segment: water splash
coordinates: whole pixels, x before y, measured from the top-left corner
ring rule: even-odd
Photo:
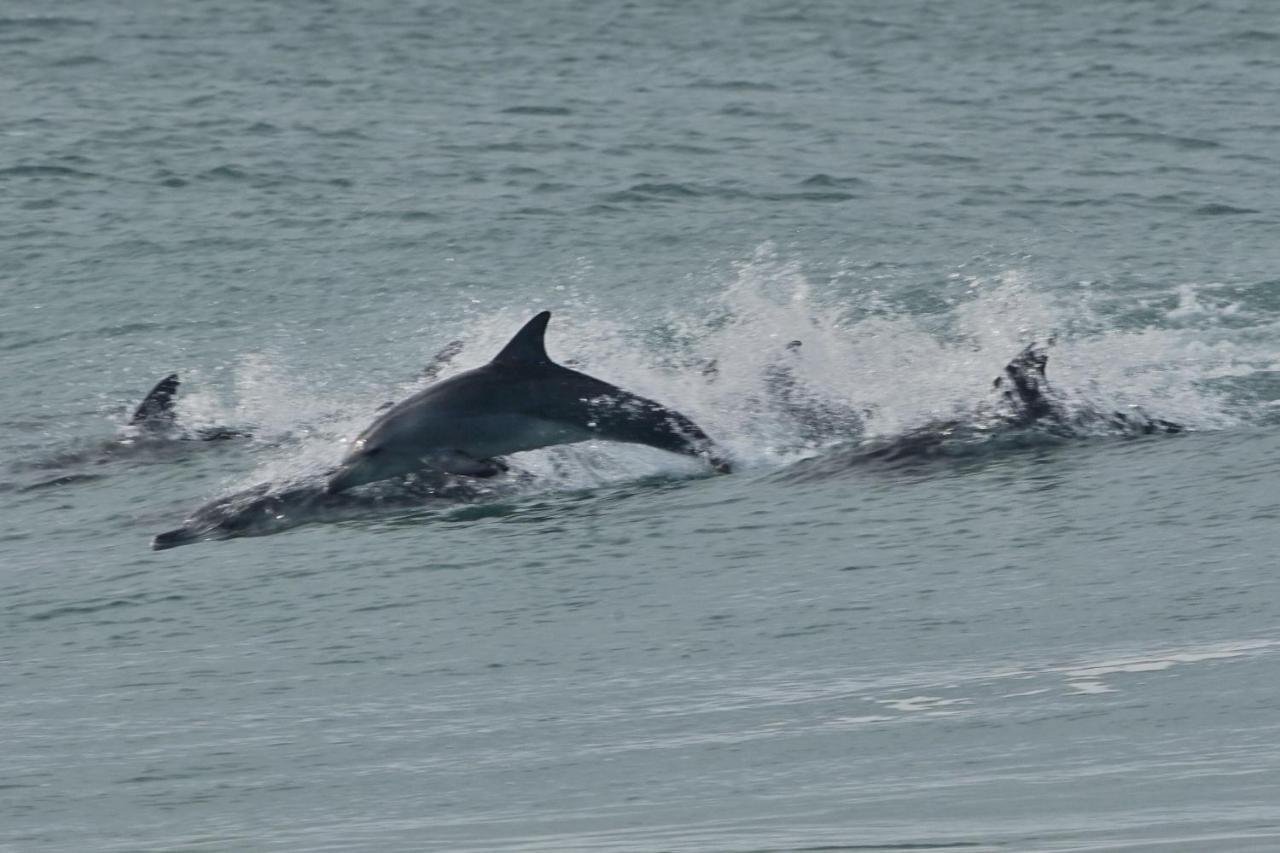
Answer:
[[[1048,376],[1054,389],[1069,407],[1102,411],[1142,411],[1198,429],[1218,429],[1264,419],[1275,401],[1243,394],[1233,384],[1280,368],[1273,317],[1260,316],[1257,334],[1241,333],[1238,320],[1248,310],[1237,302],[1221,305],[1235,320],[1232,330],[1213,323],[1190,322],[1208,303],[1187,286],[1154,323],[1117,326],[1095,303],[1092,284],[1053,287],[1023,269],[1010,269],[987,277],[956,271],[934,293],[947,310],[912,311],[910,306],[890,305],[882,293],[902,291],[907,283],[868,278],[854,289],[811,279],[800,262],[766,244],[731,270],[723,285],[674,308],[656,323],[639,327],[575,280],[557,291],[547,344],[556,359],[684,411],[725,446],[744,469],[772,469],[860,437],[893,435],[939,418],[956,417],[993,398],[991,381],[1022,345],[1054,339]],[[405,380],[387,387],[348,384],[341,375],[310,378],[267,355],[248,354],[236,372],[235,400],[228,404],[198,391],[182,404],[199,419],[231,418],[263,425],[260,441],[269,450],[245,482],[315,476],[336,462],[348,442],[371,421],[379,405],[416,391],[415,365],[405,365]],[[513,461],[552,488],[587,488],[648,476],[688,476],[702,470],[697,463],[649,449],[599,442],[521,454]],[[456,321],[422,330],[423,358],[452,338],[464,341],[464,352],[441,376],[485,362],[543,303],[497,309],[474,305]]]

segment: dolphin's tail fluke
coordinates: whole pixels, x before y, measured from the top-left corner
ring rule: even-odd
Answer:
[[[180,383],[178,374],[170,374],[154,386],[137,408],[129,421],[130,425],[153,429],[166,429],[172,427],[175,417],[173,406],[173,400]]]

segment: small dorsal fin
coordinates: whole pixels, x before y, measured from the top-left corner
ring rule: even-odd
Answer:
[[[546,351],[544,337],[551,313],[543,310],[523,326],[493,360],[494,363],[509,364],[549,364],[551,361]]]
[[[1043,418],[1055,411],[1049,395],[1050,389],[1045,373],[1048,359],[1047,347],[1053,343],[1052,339],[1043,347],[1033,343],[1024,348],[1004,369],[1003,374],[996,378],[993,387],[1003,389],[1002,395],[1017,417],[1029,422]]]
[[[173,405],[173,398],[180,384],[178,374],[171,374],[159,382],[147,395],[135,411],[129,422],[132,425],[163,427],[171,425],[174,418]]]

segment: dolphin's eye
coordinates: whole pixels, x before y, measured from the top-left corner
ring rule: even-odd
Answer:
[[[367,457],[371,457],[379,455],[384,449],[380,446],[372,446],[374,447],[369,447],[364,450],[364,455]]]

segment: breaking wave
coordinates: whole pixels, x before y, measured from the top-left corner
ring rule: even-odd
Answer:
[[[1252,308],[1238,294],[1214,285],[1178,285],[1164,301],[1126,306],[1135,323],[1095,297],[1092,285],[1051,286],[1026,270],[1012,269],[990,276],[952,273],[926,312],[890,302],[885,292],[903,293],[900,282],[813,281],[801,263],[766,243],[702,295],[644,322],[616,310],[578,281],[556,291],[550,302],[501,308],[471,305],[454,323],[432,320],[418,363],[403,365],[404,381],[384,386],[350,383],[341,375],[312,375],[291,365],[282,353],[246,353],[240,359],[232,389],[190,387],[178,406],[186,424],[256,423],[256,468],[226,484],[228,490],[267,480],[284,482],[318,476],[344,453],[344,445],[372,420],[379,405],[408,395],[422,384],[416,376],[434,351],[456,338],[464,349],[441,376],[484,363],[534,311],[553,309],[547,347],[555,359],[684,411],[727,448],[742,470],[770,471],[860,439],[892,436],[933,420],[960,417],[992,399],[992,380],[1023,345],[1052,340],[1048,376],[1059,400],[1076,411],[1142,411],[1202,431],[1276,422],[1280,361],[1275,312]],[[681,476],[701,472],[700,464],[646,448],[597,442],[521,454],[513,461],[546,488],[588,488],[651,476]]]

